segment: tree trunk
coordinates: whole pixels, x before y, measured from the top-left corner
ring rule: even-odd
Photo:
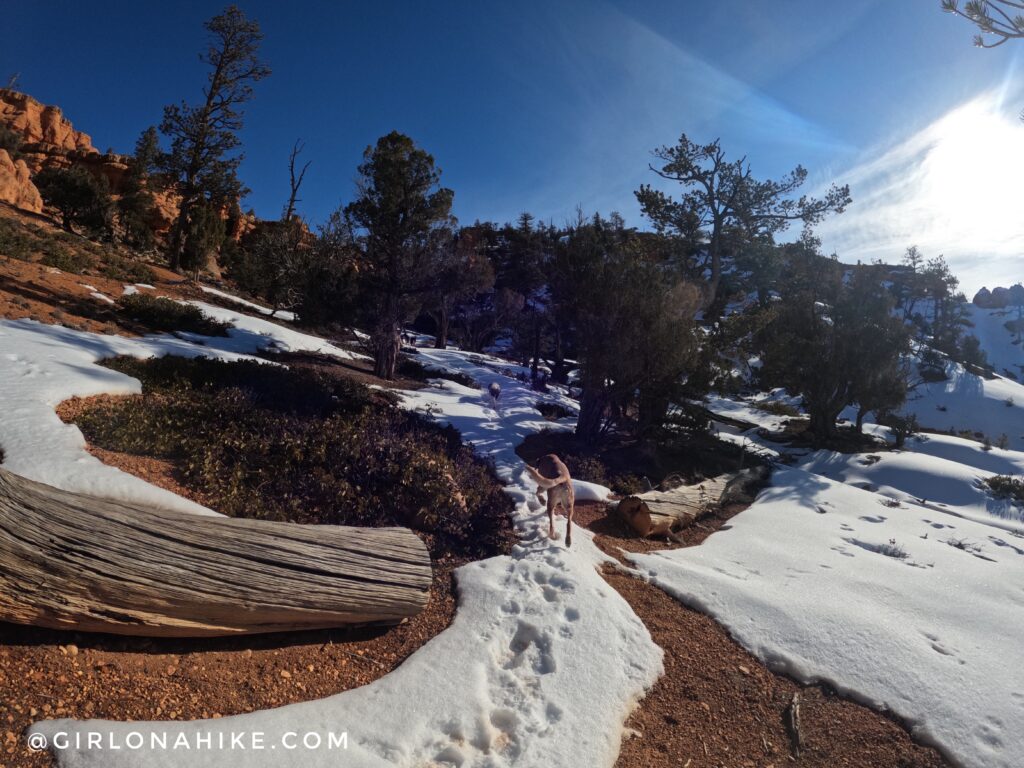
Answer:
[[[375,340],[375,360],[374,371],[375,375],[386,380],[394,380],[399,351],[401,347],[401,332],[397,323],[393,323],[388,327],[382,329]]]
[[[808,430],[813,436],[816,442],[820,444],[825,442],[834,435],[835,429],[835,419],[823,410],[811,410]]]
[[[863,433],[863,422],[869,410],[863,407],[859,407],[856,418],[856,431],[859,435]]]
[[[668,536],[674,531],[689,525],[718,505],[726,487],[733,476],[724,475],[693,485],[681,485],[669,491],[651,491],[623,499],[617,506],[618,514],[641,536]]]
[[[437,332],[435,338],[435,348],[440,349],[446,349],[449,330],[449,312],[446,305],[443,301],[437,314]]]
[[[170,233],[168,240],[168,256],[169,268],[176,273],[180,270],[185,238],[185,231],[187,220],[187,205],[183,199],[179,210],[179,214],[172,227]]]
[[[539,317],[535,322],[533,344],[533,348],[531,368],[531,380],[536,379],[538,374],[541,333]]]
[[[556,321],[554,331],[554,361],[551,378],[553,382],[560,384],[566,384],[568,377],[567,364],[566,366],[560,326]]]
[[[669,398],[648,392],[641,388],[639,393],[638,404],[638,427],[640,435],[647,435],[662,426],[666,419],[669,406]]]
[[[575,433],[578,437],[591,442],[596,442],[600,435],[606,402],[605,394],[602,387],[596,386],[586,386],[583,391],[580,403],[580,408]]]

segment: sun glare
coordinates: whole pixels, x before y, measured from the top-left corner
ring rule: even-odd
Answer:
[[[933,126],[933,143],[924,158],[922,168],[924,187],[921,203],[928,208],[929,217],[946,237],[958,241],[967,238],[977,246],[987,242],[1011,240],[1021,235],[1021,201],[1024,188],[1024,124],[982,103],[975,102],[958,109]]]

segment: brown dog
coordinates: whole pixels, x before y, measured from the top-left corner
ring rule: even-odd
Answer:
[[[554,528],[554,511],[560,505],[568,518],[566,541],[566,546],[571,546],[571,534],[574,511],[574,490],[568,467],[554,454],[549,454],[538,460],[536,469],[527,464],[527,471],[538,484],[537,494],[539,499],[546,491],[547,497],[546,503],[549,516],[549,537],[554,540],[558,538]]]

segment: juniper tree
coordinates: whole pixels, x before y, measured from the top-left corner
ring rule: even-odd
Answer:
[[[270,70],[257,54],[262,36],[258,23],[249,19],[233,4],[204,24],[210,38],[208,48],[199,57],[210,69],[201,104],[191,105],[185,102],[165,107],[161,130],[170,140],[170,151],[163,157],[163,169],[176,183],[181,198],[179,214],[171,230],[169,241],[169,258],[171,269],[179,269],[187,246],[185,239],[189,231],[197,231],[190,221],[204,202],[220,209],[236,201],[245,191],[236,173],[242,158],[237,151],[241,143],[237,135],[243,124],[243,105],[252,98],[252,84],[269,75]]]
[[[180,259],[180,267],[190,273],[193,280],[198,279],[198,272],[207,266],[224,240],[226,232],[226,226],[218,208],[208,201],[200,200],[194,205],[193,210],[186,223],[186,227],[182,234],[183,246]]]
[[[59,211],[63,228],[69,232],[74,232],[76,226],[82,226],[92,233],[110,235],[112,231],[112,216],[113,206],[106,177],[97,178],[81,167],[68,169],[49,167],[43,169],[32,178],[45,202]]]
[[[780,299],[767,310],[770,319],[762,333],[763,346],[762,382],[769,386],[781,386],[802,397],[810,418],[809,433],[821,443],[835,434],[838,415],[848,406],[859,403],[858,427],[867,411],[892,410],[902,403],[907,388],[903,357],[909,348],[909,335],[903,322],[892,314],[893,300],[874,267],[859,267],[847,278],[840,263],[817,255],[812,240],[790,249],[790,266]]]
[[[694,314],[698,306],[697,291],[666,265],[649,240],[623,226],[620,218],[607,220],[597,215],[590,222],[578,221],[559,242],[552,267],[552,290],[561,306],[562,318],[574,332],[581,370],[582,398],[575,433],[584,440],[595,441],[615,426],[632,429],[644,436],[661,427],[674,394],[695,357]]]
[[[398,132],[391,132],[366,149],[358,170],[356,199],[344,208],[344,216],[359,263],[359,284],[369,315],[375,374],[386,379],[394,379],[403,323],[420,311],[428,295],[437,288],[454,220],[451,214],[453,191],[440,187],[440,172],[430,154],[415,145],[412,139]]]

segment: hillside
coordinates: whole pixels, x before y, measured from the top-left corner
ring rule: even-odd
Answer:
[[[634,162],[651,173],[633,194],[641,219],[581,209],[560,223],[525,211],[512,221],[461,221],[439,156],[395,129],[362,148],[353,173],[329,189],[334,209],[314,222],[298,204],[329,193],[301,185],[309,167],[301,138],[292,145],[277,218],[262,221],[240,209],[249,194],[241,175],[248,105],[271,70],[260,54],[263,30],[232,5],[206,23],[200,65],[210,70],[189,94],[172,94],[128,155],[102,151],[59,107],[0,88],[0,466],[17,479],[0,487],[0,563],[14,588],[0,595],[0,700],[11,703],[0,745],[0,768],[333,768],[337,767],[588,768],[1019,768],[1024,750],[1024,669],[1015,662],[1024,609],[1024,453],[1024,287],[1000,288],[966,304],[950,262],[908,247],[901,263],[845,263],[824,251],[814,229],[858,200],[843,178],[804,193],[804,165],[773,179],[756,177],[743,149],[685,134]],[[418,593],[399,612],[380,610],[406,579]],[[341,610],[372,583],[373,610]],[[415,570],[386,543],[394,536],[416,551]],[[223,580],[237,581],[239,599],[214,599]],[[239,732],[269,744],[234,750]],[[188,615],[215,602],[224,619]]]
[[[965,304],[967,316],[972,325],[969,332],[978,338],[990,364],[999,374],[1024,381],[1024,347],[1015,333],[1006,327],[1007,322],[1020,319],[1020,312],[1014,308],[982,308],[973,303]]]

